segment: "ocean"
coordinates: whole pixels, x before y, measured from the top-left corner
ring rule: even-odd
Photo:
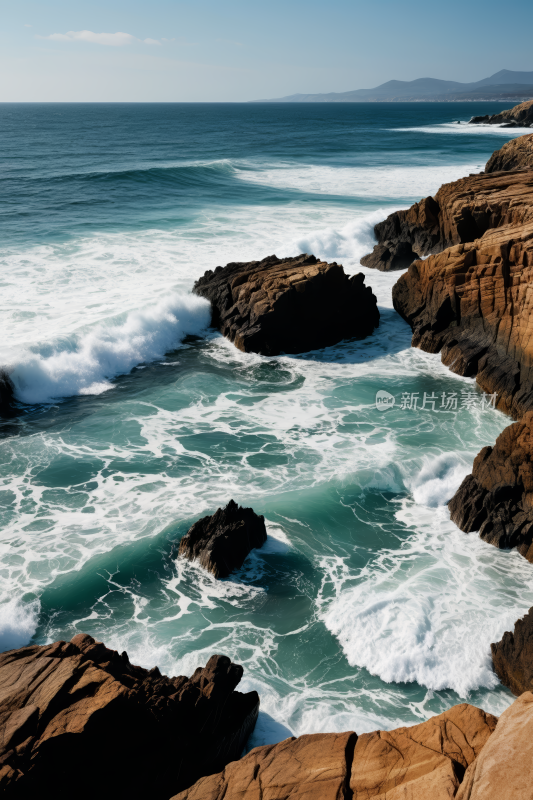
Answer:
[[[241,689],[259,691],[262,711],[249,747],[308,732],[386,729],[418,722],[464,700],[498,714],[514,699],[491,672],[490,647],[533,603],[533,572],[516,552],[503,552],[455,528],[445,507],[483,445],[491,444],[509,422],[469,380],[450,373],[435,356],[410,348],[410,329],[392,309],[391,290],[400,273],[385,274],[360,267],[359,258],[373,248],[373,225],[392,211],[436,192],[442,183],[482,170],[492,151],[523,131],[465,125],[471,115],[501,111],[499,103],[389,104],[0,104],[2,331],[0,357],[16,388],[17,408],[0,425],[0,650],[88,633],[129,654],[131,661],[173,675],[190,673],[213,653],[225,653],[245,668]],[[298,356],[264,357],[240,352],[211,328],[208,302],[190,294],[195,279],[219,264],[303,253],[340,262],[350,274],[363,270],[378,299],[382,321],[373,336]],[[195,564],[171,559],[171,547],[196,520],[232,499],[265,515],[269,539],[229,579],[218,581]],[[395,398],[384,410],[374,401],[379,390]]]

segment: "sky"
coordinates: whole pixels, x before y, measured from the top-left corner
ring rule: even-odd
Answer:
[[[468,82],[482,79],[502,69],[533,70],[531,38],[533,1],[509,0],[504,4],[490,0],[449,0],[445,3],[432,3],[425,0],[326,0],[224,0],[142,0],[45,0],[0,1],[0,102],[238,102],[300,93],[339,92],[372,87],[391,79],[403,80],[430,77]]]

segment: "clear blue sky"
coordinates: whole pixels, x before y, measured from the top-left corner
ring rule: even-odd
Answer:
[[[476,81],[504,68],[514,70],[533,70],[533,47],[531,43],[533,4],[530,0],[509,0],[504,3],[491,0],[452,0],[445,3],[432,3],[427,0],[384,0],[380,2],[296,0],[239,0],[182,2],[178,0],[67,0],[0,2],[0,101],[241,101],[310,92],[344,91],[372,87],[391,79],[411,80],[422,76],[463,81]]]

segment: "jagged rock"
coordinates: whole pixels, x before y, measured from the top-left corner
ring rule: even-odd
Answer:
[[[190,785],[201,776],[221,769],[240,754],[256,722],[259,704],[257,692],[242,694],[234,691],[244,671],[224,656],[212,656],[204,668],[198,668],[191,678],[162,676],[156,666],[150,671],[131,664],[125,652],[120,655],[87,635],[79,634],[69,642],[60,641],[48,646],[31,646],[0,654],[0,789],[6,798],[24,799],[33,796],[92,799],[96,794],[104,800],[114,800],[118,797],[147,797],[165,800],[172,794]]]
[[[262,800],[338,800],[350,798],[354,800],[449,800],[454,797],[465,770],[478,755],[496,726],[496,718],[468,704],[462,704],[421,724],[388,732],[380,731],[359,736],[354,733],[309,735],[288,739],[276,745],[256,748],[240,761],[228,765],[223,772],[202,779],[189,789],[177,795],[173,800]]]
[[[268,257],[259,262],[233,263],[208,271],[195,283],[193,291],[212,302],[212,325],[216,327],[242,351],[273,356],[283,352],[294,354],[334,345],[345,338],[368,336],[379,323],[379,314],[375,297],[370,287],[365,287],[363,273],[348,277],[341,265],[318,261],[314,256],[303,254],[295,258],[280,259],[275,256]]]
[[[533,797],[532,778],[533,750],[533,693],[526,692],[504,711],[499,719],[496,729],[477,758],[467,769],[462,783],[455,800],[529,800]]]
[[[502,148],[494,152],[486,165],[485,172],[490,173],[528,168],[533,168],[533,134],[529,134],[524,136],[518,137],[504,144]]]
[[[393,287],[393,306],[413,328],[412,344],[428,352],[441,352],[443,363],[460,375],[477,377],[478,384],[488,393],[497,395],[497,407],[517,418],[533,406],[533,297],[529,289],[533,276],[533,172],[519,171],[477,176],[470,179],[470,196],[463,205],[473,222],[472,233],[463,232],[463,237],[478,236],[474,241],[449,247],[441,253],[413,263]],[[492,181],[493,192],[480,193],[480,187],[488,188]],[[457,221],[461,204],[457,193],[457,202]],[[485,234],[478,230],[486,226]]]
[[[425,198],[408,209],[394,212],[375,226],[374,230],[378,243],[371,254],[365,256],[360,260],[363,265],[384,270],[407,268],[416,258],[439,253],[453,245],[475,241],[491,230],[511,225],[515,226],[533,219],[533,174],[510,172],[501,174],[479,173],[442,186],[434,197]],[[403,260],[399,259],[398,253],[403,253]]]
[[[480,538],[500,548],[516,548],[528,560],[533,562],[533,441],[532,434],[533,412],[526,413],[522,420],[507,427],[498,437],[494,447],[484,447],[475,458],[472,473],[465,478],[455,495],[449,502],[451,518],[460,529],[466,532],[479,531]]]
[[[267,534],[263,515],[259,516],[250,508],[242,508],[231,499],[225,508],[219,508],[213,515],[202,518],[193,525],[177,546],[177,555],[192,560],[198,560],[200,564],[218,578],[226,577],[234,570],[240,568],[252,549],[261,547],[266,542]]]
[[[382,243],[375,246],[373,252],[361,258],[360,263],[364,266],[377,269],[381,271],[391,271],[405,269],[419,256],[414,252],[410,243],[401,241],[392,241],[386,240]]]
[[[518,127],[529,126],[533,121],[533,100],[528,100],[517,105],[510,109],[505,110],[494,115],[475,116],[470,120],[470,124],[496,124],[505,127]],[[515,125],[512,123],[520,123]]]
[[[514,633],[506,632],[498,643],[491,644],[492,658],[494,669],[503,684],[509,688],[516,696],[533,689],[533,608],[526,615],[515,623]]]

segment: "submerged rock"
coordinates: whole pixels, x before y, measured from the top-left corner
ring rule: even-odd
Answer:
[[[533,608],[526,615],[515,623],[514,632],[505,632],[500,642],[491,644],[492,658],[494,669],[503,684],[511,690],[517,696],[533,690]]]
[[[126,797],[147,797],[165,800],[172,794],[189,786],[201,776],[218,771],[240,754],[258,718],[259,698],[256,692],[244,694],[235,691],[244,671],[224,656],[212,656],[204,668],[198,668],[190,678],[183,676],[171,678],[161,675],[157,667],[149,670],[130,664],[127,654],[111,650],[87,635],[79,634],[69,642],[60,641],[48,646],[31,646],[0,654],[0,788],[5,798],[51,797],[60,798],[92,798],[96,795],[104,800]]]
[[[470,124],[489,124],[500,125],[503,127],[519,127],[528,126],[533,123],[533,100],[528,100],[517,105],[510,109],[505,110],[494,115],[475,116],[470,120]]]
[[[275,256],[268,257],[259,262],[233,263],[208,271],[195,283],[193,291],[212,302],[212,325],[216,327],[242,351],[273,356],[281,353],[296,354],[333,345],[344,339],[369,335],[380,324],[376,299],[370,287],[365,287],[363,273],[348,277],[340,264],[318,261],[314,256],[303,254],[295,258],[280,259]]]
[[[198,560],[200,564],[218,578],[226,577],[234,570],[240,568],[252,549],[261,547],[268,539],[263,515],[259,516],[250,508],[242,508],[231,499],[225,508],[219,508],[213,515],[204,517],[195,523],[181,540],[178,549],[178,556],[184,557],[190,560]]]
[[[474,461],[472,473],[465,478],[455,495],[449,502],[451,518],[460,529],[466,532],[478,531],[482,539],[500,548],[516,548],[528,560],[533,562],[533,439],[532,434],[533,412],[526,413],[522,420],[507,427],[497,439],[494,447],[484,447]]]
[[[533,168],[533,134],[529,134],[512,140],[503,145],[501,149],[495,151],[487,163],[485,170],[486,173],[490,173],[528,168]]]
[[[177,795],[173,800],[240,800],[304,798],[308,800],[339,800],[343,798],[389,800],[447,800],[454,797],[465,771],[474,761],[493,732],[497,721],[495,717],[467,704],[462,704],[421,724],[390,731],[379,731],[359,736],[354,732],[306,735],[288,739],[278,744],[256,748],[239,761],[228,765],[223,772],[203,778],[189,789]]]

